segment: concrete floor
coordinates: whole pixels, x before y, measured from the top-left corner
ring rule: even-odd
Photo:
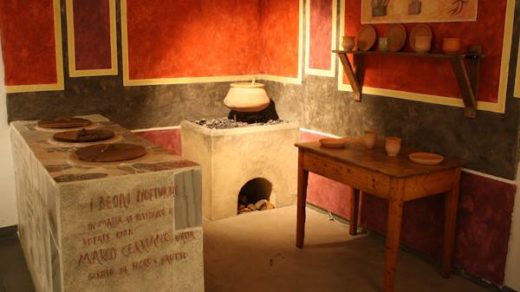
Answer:
[[[304,249],[295,248],[295,231],[296,207],[287,207],[267,211],[245,214],[236,217],[204,223],[205,275],[206,291],[213,291],[367,291],[383,291],[384,254],[385,250],[384,241],[378,237],[362,235],[354,237],[348,236],[348,225],[329,220],[328,216],[319,213],[311,209],[307,209],[306,235]],[[396,291],[444,291],[466,291],[477,292],[485,289],[459,276],[453,275],[448,280],[441,277],[434,266],[409,253],[401,251],[398,260],[396,284]]]
[[[361,235],[353,238],[348,235],[348,225],[329,220],[327,216],[310,209],[307,212],[306,240],[304,249],[295,249],[295,207],[287,207],[261,212],[252,213],[213,222],[204,222],[205,290],[210,292],[255,291],[289,291],[383,291],[384,241],[378,237]],[[435,267],[413,255],[405,252],[400,252],[398,261],[396,291],[458,291],[486,291],[485,289],[454,274],[449,280],[440,277]],[[0,292],[34,292],[17,237],[0,238]]]

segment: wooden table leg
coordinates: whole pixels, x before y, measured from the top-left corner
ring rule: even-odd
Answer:
[[[359,210],[359,198],[360,190],[358,189],[353,189],[353,190],[350,209],[350,226],[349,231],[350,235],[356,235],[357,233],[358,224]]]
[[[308,172],[303,167],[303,163],[304,151],[300,149],[298,159],[298,174],[297,197],[297,219],[296,242],[296,246],[299,248],[303,248],[305,232],[305,220],[306,215],[305,211],[306,205],[307,187],[308,183]]]
[[[384,286],[384,291],[389,292],[394,291],[396,266],[398,253],[403,210],[403,197],[404,185],[402,182],[398,181],[394,187],[389,199],[388,218],[388,222],[386,242],[385,267]]]
[[[452,257],[454,246],[456,221],[459,197],[459,193],[460,169],[457,169],[455,175],[455,181],[453,189],[449,192],[445,194],[445,216],[443,248],[443,259],[442,264],[441,275],[445,277],[449,277],[451,272],[452,266]]]

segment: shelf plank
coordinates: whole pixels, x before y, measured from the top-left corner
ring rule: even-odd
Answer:
[[[480,60],[485,57],[480,46],[472,46],[467,54],[422,53],[412,52],[366,51],[353,51],[333,50],[339,57],[343,65],[346,74],[353,89],[355,100],[361,100],[361,95],[363,83],[364,75],[363,57],[372,55],[387,56],[418,57],[444,59],[450,61],[455,74],[456,80],[461,93],[465,108],[465,117],[472,118],[476,116],[479,81]],[[353,70],[350,62],[347,56],[349,54],[353,54],[356,65],[356,71]]]

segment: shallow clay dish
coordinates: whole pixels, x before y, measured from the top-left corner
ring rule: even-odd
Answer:
[[[377,36],[377,34],[375,28],[371,25],[363,25],[358,33],[357,44],[358,49],[362,51],[367,51],[371,49],[375,43]]]
[[[342,138],[323,138],[319,140],[319,142],[322,147],[329,148],[343,148],[345,145],[347,141],[346,139]]]
[[[415,38],[418,36],[428,36],[433,38],[433,34],[431,29],[428,25],[424,24],[419,24],[414,27],[411,31],[409,37],[409,44],[410,48],[414,51],[416,51],[415,44]]]
[[[93,123],[89,120],[81,118],[67,117],[60,117],[50,120],[44,120],[38,121],[38,126],[42,128],[51,129],[61,129],[76,128],[85,127],[90,125]]]
[[[81,129],[83,130],[60,132],[53,135],[53,139],[60,142],[77,143],[93,142],[102,141],[110,139],[114,137],[114,133],[112,131],[99,129],[87,130],[89,129]]]
[[[391,24],[388,28],[386,32],[386,36],[388,39],[388,50],[392,52],[397,52],[401,50],[404,46],[406,42],[406,31],[405,27],[401,24]]]
[[[426,152],[417,152],[409,154],[409,159],[413,162],[420,164],[427,165],[435,165],[439,164],[444,160],[443,156],[438,154]]]
[[[92,162],[113,162],[130,160],[138,158],[143,156],[147,153],[145,148],[139,145],[126,143],[116,143],[112,144],[99,144],[85,147],[78,149],[75,153],[78,159],[83,161]]]

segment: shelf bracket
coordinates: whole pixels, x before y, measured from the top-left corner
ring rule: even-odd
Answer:
[[[343,65],[344,70],[347,77],[352,88],[353,92],[353,96],[354,100],[359,101],[361,101],[362,90],[362,86],[358,80],[362,80],[363,79],[358,79],[358,72],[362,72],[364,70],[360,70],[360,64],[362,67],[362,64],[358,63],[356,67],[356,71],[355,72],[348,58],[346,53],[342,52],[338,52],[338,56]],[[361,62],[361,58],[357,58],[357,62]]]

